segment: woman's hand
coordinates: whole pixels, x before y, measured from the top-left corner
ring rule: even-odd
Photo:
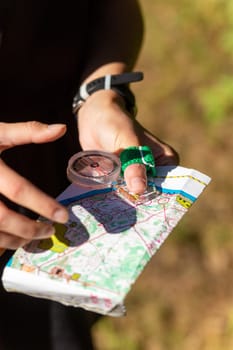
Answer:
[[[0,193],[15,203],[31,210],[51,220],[63,223],[68,220],[68,213],[62,206],[53,199],[41,191],[32,184],[9,167],[0,158]],[[2,202],[0,202],[0,248],[15,249],[34,239],[46,238],[50,236],[55,232],[51,225],[33,220],[11,210]],[[0,152],[15,146],[30,143],[40,143],[51,142],[61,137],[66,131],[66,126],[62,124],[49,125],[36,122],[20,123],[0,123]]]
[[[156,165],[174,165],[178,163],[178,156],[172,147],[164,143],[144,129],[137,121],[133,121],[124,108],[124,101],[113,90],[100,90],[89,97],[79,111],[78,120],[79,137],[81,145],[84,150],[95,150],[93,149],[108,151],[119,155],[122,150],[130,146],[148,145],[152,150],[155,159]],[[146,171],[145,166],[140,164],[132,164],[126,168],[124,175],[126,183],[130,191],[141,194],[145,191],[147,182]]]

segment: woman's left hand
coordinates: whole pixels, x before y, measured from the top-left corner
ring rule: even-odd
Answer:
[[[78,125],[80,144],[84,150],[101,150],[111,152],[119,155],[123,149],[132,146],[146,145],[150,147],[154,156],[156,165],[175,165],[179,162],[177,154],[173,148],[148,132],[136,121],[131,118],[125,109],[123,99],[117,95],[113,90],[100,90],[89,97],[78,113]],[[132,164],[125,169],[124,176],[128,189],[132,192],[140,194],[146,190],[147,182],[146,170],[144,165],[140,164]]]

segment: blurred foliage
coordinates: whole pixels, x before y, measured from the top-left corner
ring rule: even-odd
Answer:
[[[129,294],[126,303],[128,313],[125,318],[116,318],[104,317],[93,329],[97,350],[233,350],[233,283],[232,279],[233,257],[233,224],[232,220],[233,184],[231,171],[233,144],[232,132],[233,124],[233,0],[139,0],[144,14],[146,32],[141,54],[136,69],[144,71],[144,82],[132,85],[137,98],[139,112],[137,117],[143,124],[160,138],[173,146],[180,153],[181,165],[199,170],[212,177],[212,182],[183,219],[148,265]]]
[[[165,1],[155,0],[150,2],[141,2],[144,10],[147,34],[145,40],[143,65],[145,72],[153,70],[155,79],[150,81],[151,93],[147,97],[147,101],[151,99],[152,93],[155,98],[154,103],[156,107],[163,104],[165,100],[169,105],[168,112],[172,111],[189,117],[193,116],[192,109],[203,118],[207,118],[208,123],[228,118],[232,107],[232,103],[230,94],[233,82],[233,68],[232,64],[233,54],[233,27],[232,2],[225,0],[197,0],[193,3],[189,0]]]
[[[208,123],[215,123],[225,119],[230,113],[233,106],[232,91],[233,93],[233,77],[224,75],[224,76],[220,77],[216,83],[208,89],[206,88],[201,89],[200,94],[200,101],[204,110],[204,115],[207,119]]]

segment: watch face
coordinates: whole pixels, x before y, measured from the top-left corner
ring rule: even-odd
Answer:
[[[119,158],[113,154],[107,152],[97,151],[84,151],[78,153],[71,157],[68,164],[67,173],[68,179],[72,182],[78,184],[82,186],[88,186],[97,188],[110,187],[114,181],[116,181],[120,173],[121,163]]]

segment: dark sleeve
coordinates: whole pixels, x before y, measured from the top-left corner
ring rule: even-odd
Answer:
[[[90,8],[90,15],[88,23],[87,58],[84,69],[83,78],[84,79],[101,66],[116,62],[120,62],[124,64],[127,70],[131,70],[135,63],[141,47],[143,38],[143,17],[139,3],[135,0],[101,0],[97,1],[92,1],[92,5]]]

